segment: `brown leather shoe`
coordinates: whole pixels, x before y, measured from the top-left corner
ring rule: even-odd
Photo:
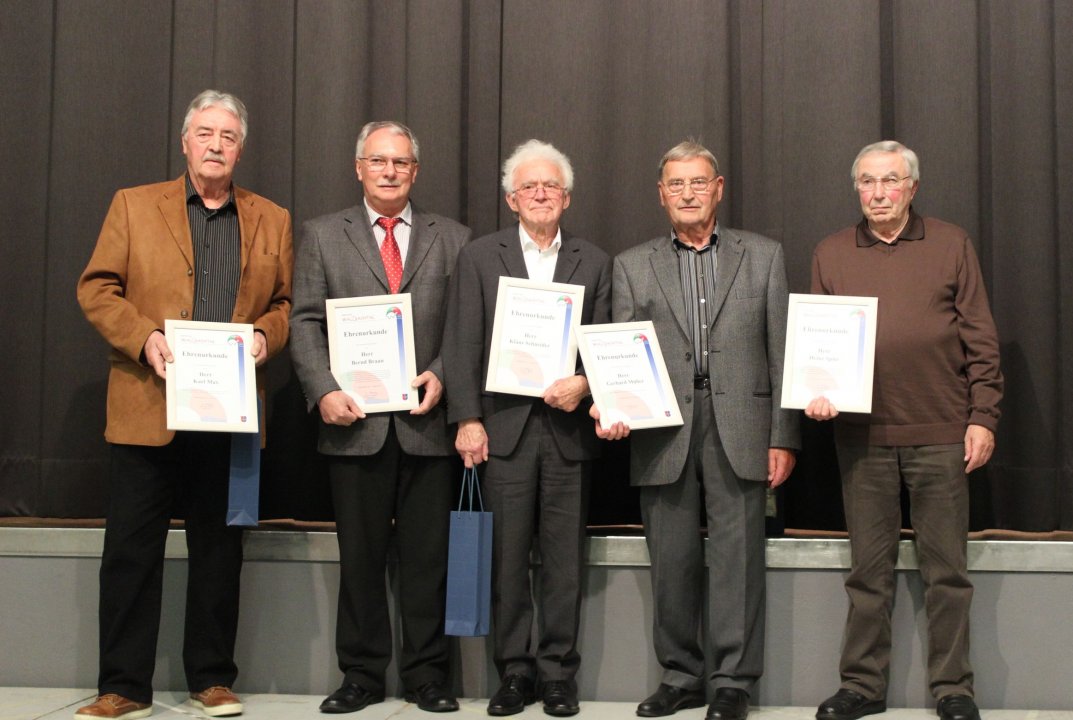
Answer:
[[[113,693],[109,693],[100,696],[91,704],[78,709],[73,716],[78,720],[85,720],[93,718],[106,718],[112,720],[134,720],[147,717],[152,713],[152,705],[137,702]]]
[[[191,693],[189,702],[209,716],[214,717],[240,715],[243,711],[243,706],[240,700],[227,686],[214,686],[197,693]]]

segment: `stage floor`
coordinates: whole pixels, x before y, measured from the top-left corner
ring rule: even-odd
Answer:
[[[85,689],[37,688],[18,688],[0,687],[0,720],[54,720],[71,717],[76,709],[93,697],[93,691]],[[267,694],[243,695],[245,710],[243,717],[252,720],[322,720],[329,716],[319,713],[318,708],[323,696]],[[459,712],[440,716],[421,711],[416,706],[397,699],[389,700],[348,716],[360,720],[430,720],[435,717],[464,719],[489,717],[485,714],[486,699],[464,699]],[[158,692],[155,697],[153,718],[205,718],[203,714],[185,702],[187,694],[179,692]],[[578,720],[635,720],[635,703],[597,702],[582,702]],[[1072,711],[991,710],[983,709],[982,720],[1073,720]],[[762,707],[751,709],[749,720],[812,720],[816,709],[812,707]],[[885,720],[935,720],[934,710],[918,709],[893,709],[875,718]],[[685,720],[704,720],[705,708],[680,711],[673,717]],[[538,703],[516,718],[547,718]]]

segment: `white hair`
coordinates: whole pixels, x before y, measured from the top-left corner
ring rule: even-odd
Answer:
[[[503,164],[502,177],[502,189],[508,194],[514,192],[513,177],[518,168],[523,164],[537,160],[549,161],[558,167],[562,176],[565,192],[571,192],[573,188],[574,176],[569,158],[551,144],[535,139],[530,139],[516,147],[512,153]]]

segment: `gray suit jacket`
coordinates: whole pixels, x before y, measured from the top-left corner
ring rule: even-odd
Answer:
[[[341,388],[330,371],[326,324],[325,299],[389,294],[385,270],[363,203],[346,210],[304,222],[296,254],[293,308],[291,318],[291,355],[310,410],[324,394]],[[410,293],[413,311],[417,373],[430,370],[444,380],[440,351],[447,286],[460,248],[470,239],[472,231],[454,221],[435,214],[421,212],[415,207],[400,292]],[[320,425],[318,450],[331,455],[372,455],[383,446],[392,419],[401,449],[412,455],[452,455],[454,438],[448,432],[443,400],[428,414],[417,416],[404,412],[370,414],[348,427]]]
[[[720,227],[714,322],[709,334],[709,364],[714,412],[722,445],[737,476],[758,481],[766,481],[768,447],[799,448],[799,411],[780,409],[788,294],[783,252],[780,243],[753,233]],[[685,423],[680,427],[641,430],[631,434],[631,485],[657,485],[675,482],[684,468],[692,430],[694,365],[677,258],[669,235],[629,248],[614,259],[612,318],[616,322],[652,320]]]
[[[457,270],[451,280],[450,303],[444,341],[444,353],[448,400],[448,421],[453,422],[473,417],[481,417],[489,438],[489,453],[501,457],[514,451],[532,408],[543,400],[536,398],[484,391],[500,276],[527,278],[528,274],[520,244],[518,225],[514,225],[474,241],[460,251]],[[610,320],[611,267],[609,255],[594,245],[564,231],[552,281],[585,286],[581,324],[604,323]],[[563,456],[569,460],[592,459],[598,455],[598,445],[591,419],[587,415],[589,404],[584,402],[572,414],[548,407],[554,437]]]

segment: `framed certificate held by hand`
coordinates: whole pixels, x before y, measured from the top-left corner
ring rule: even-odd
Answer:
[[[413,318],[410,293],[326,300],[326,310],[330,368],[342,390],[352,397],[364,413],[386,412],[413,409],[419,406],[418,390],[410,386],[417,374],[413,334]]]
[[[556,380],[574,375],[576,370],[577,346],[573,330],[579,327],[584,299],[584,286],[560,283],[544,283],[509,277],[500,277],[485,387],[487,391],[538,397]]]
[[[651,321],[580,326],[576,331],[579,348],[593,399],[600,413],[600,423],[605,429],[617,422],[622,422],[632,430],[682,425],[683,419],[666,368],[654,327]]]
[[[812,399],[823,395],[841,412],[871,413],[878,298],[872,297],[789,294],[789,303],[781,407],[804,409]]]
[[[254,358],[251,350],[254,330],[252,325],[166,319],[165,324],[166,339],[175,361],[166,365],[166,383],[167,429],[172,430],[254,433],[259,432]]]

